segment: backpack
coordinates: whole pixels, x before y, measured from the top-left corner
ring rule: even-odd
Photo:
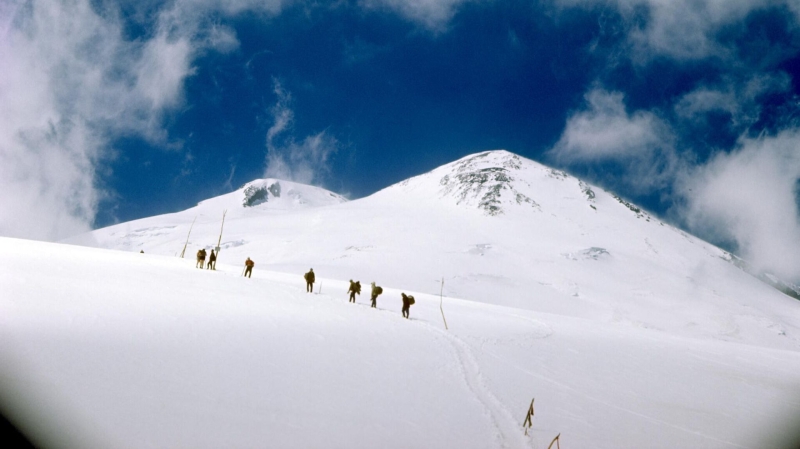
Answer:
[[[358,294],[360,295],[361,291],[361,288],[360,281],[358,281],[354,283],[354,287],[353,291]]]
[[[409,305],[413,305],[415,304],[415,300],[414,297],[409,295],[407,298],[408,298]]]
[[[378,286],[376,286],[374,290],[375,295],[378,295],[382,294],[383,290],[382,287]]]

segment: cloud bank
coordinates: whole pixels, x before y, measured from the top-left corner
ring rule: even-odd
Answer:
[[[128,127],[146,129],[152,115],[144,96],[138,97],[135,107],[125,102],[134,94],[127,74],[117,72],[120,67],[132,62],[131,53],[142,51],[121,39],[121,24],[113,17],[103,17],[93,10],[88,2],[75,1],[49,4],[16,2],[2,9],[3,37],[0,41],[0,57],[4,62],[4,70],[0,71],[0,158],[0,187],[4,191],[0,206],[0,231],[3,235],[44,239],[55,239],[88,229],[102,194],[96,187],[95,166],[104,156],[105,136],[95,130],[104,123],[118,126],[112,119],[121,115],[135,118]]]
[[[739,245],[739,250],[757,269],[770,271],[786,279],[797,279],[800,268],[800,254],[796,250],[800,236],[800,223],[798,213],[798,183],[800,176],[800,129],[791,129],[774,136],[740,140],[736,150],[729,153],[719,153],[708,163],[695,169],[689,176],[678,180],[681,192],[688,201],[682,214],[692,228],[735,241]]]
[[[123,135],[138,135],[155,144],[165,144],[168,138],[163,126],[164,115],[183,105],[184,81],[193,73],[192,60],[205,50],[230,51],[238,45],[234,31],[212,22],[213,14],[237,14],[250,10],[274,13],[280,10],[281,1],[174,1],[152,14],[155,18],[148,33],[138,38],[127,37],[121,13],[112,3],[83,0],[37,1],[11,0],[0,5],[0,60],[4,61],[0,75],[0,178],[0,235],[47,240],[56,240],[90,229],[100,201],[107,196],[97,173],[114,154],[111,144],[114,138]]]

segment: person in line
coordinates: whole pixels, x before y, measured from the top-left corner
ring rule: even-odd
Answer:
[[[211,252],[207,266],[207,269],[214,270],[216,269],[215,264],[217,257],[213,249],[212,248]]]
[[[248,257],[246,261],[245,262],[245,270],[243,274],[243,276],[250,278],[252,273],[252,270],[254,266],[254,261],[252,260]]]
[[[381,294],[383,290],[380,286],[376,286],[375,282],[371,282],[371,308],[376,308],[376,303],[377,297]]]
[[[311,268],[310,271],[304,274],[304,279],[306,280],[307,288],[307,292],[313,293],[313,285],[315,281],[315,275],[313,271],[313,268]]]
[[[410,306],[414,304],[415,302],[414,297],[409,295],[404,294],[406,293],[401,293],[402,301],[403,302],[402,313],[403,317],[407,318],[408,320],[409,316]]]
[[[198,251],[197,255],[197,259],[196,268],[204,269],[204,263],[205,265],[206,252],[204,248],[203,248]]]
[[[352,278],[350,281],[350,287],[348,291],[349,295],[350,294],[349,298],[349,302],[355,303],[355,295],[358,294],[360,295],[361,290],[360,281],[353,282]]]

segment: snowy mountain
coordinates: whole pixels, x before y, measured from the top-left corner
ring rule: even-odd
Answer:
[[[300,275],[311,267],[322,276],[338,279],[356,279],[437,294],[443,277],[445,295],[499,305],[635,325],[690,336],[703,336],[740,341],[760,341],[776,347],[800,348],[800,318],[794,313],[796,304],[734,266],[728,253],[662,222],[629,202],[564,173],[503,150],[471,155],[358,200],[348,201],[323,189],[275,180],[256,181],[230,194],[210,199],[186,211],[124,223],[95,231],[80,238],[98,247],[175,256],[181,253],[195,217],[188,243],[188,258],[201,247],[211,249],[219,239],[223,209],[228,211],[221,241],[221,261],[240,264],[250,256],[260,268]],[[281,198],[269,193],[262,204],[247,195],[257,187],[263,192],[279,183],[284,185]]]
[[[631,203],[565,174],[503,150],[471,155],[353,202],[325,190],[277,180],[260,180],[181,212],[124,223],[70,239],[96,248],[4,239],[0,271],[7,294],[0,301],[0,393],[20,421],[37,423],[45,439],[69,447],[313,447],[543,448],[561,433],[561,447],[794,448],[800,400],[800,303],[741,270],[728,253],[657,220]],[[354,305],[347,302],[348,278],[384,287],[377,311],[368,307],[368,287]],[[225,209],[217,272],[195,269],[194,252],[217,245]],[[417,297],[409,321],[400,317],[401,291]],[[317,274],[316,294],[306,294],[302,275],[311,266]],[[256,261],[252,280],[240,278],[246,256]],[[527,436],[521,425],[533,398],[536,410]]]

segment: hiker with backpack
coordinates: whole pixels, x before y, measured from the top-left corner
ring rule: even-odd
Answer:
[[[207,266],[207,269],[214,270],[216,269],[215,264],[217,257],[213,249],[212,248],[211,252]]]
[[[204,248],[201,248],[197,253],[197,259],[196,268],[198,268],[203,269],[205,264],[206,252]]]
[[[349,298],[349,302],[355,303],[355,295],[358,294],[360,295],[361,291],[360,281],[353,282],[351,278],[350,282],[350,286],[348,292],[350,294]]]
[[[246,261],[245,262],[245,270],[243,274],[243,276],[250,278],[252,273],[252,270],[254,266],[254,261],[252,260],[248,257]]]
[[[404,317],[408,319],[409,317],[410,306],[414,304],[416,302],[415,301],[414,297],[410,295],[406,295],[405,293],[401,293],[402,301],[403,302],[402,313],[403,317]]]
[[[371,282],[371,308],[376,308],[376,302],[377,298],[381,293],[382,295],[383,290],[380,286],[376,286],[375,282]]]
[[[306,280],[307,286],[307,292],[313,293],[313,285],[315,281],[315,275],[313,271],[313,268],[311,268],[310,271],[304,274],[304,279]]]

